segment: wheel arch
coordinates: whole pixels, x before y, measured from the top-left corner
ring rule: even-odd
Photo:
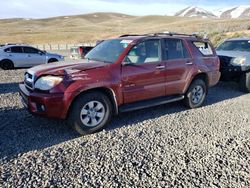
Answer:
[[[205,81],[207,89],[207,93],[208,92],[209,84],[209,78],[207,74],[203,72],[201,73],[199,73],[195,75],[192,79],[192,80],[188,85],[188,87],[186,87],[185,92],[185,94],[188,90],[188,89],[193,82],[198,79],[203,79],[201,80]]]
[[[86,90],[83,91],[79,93],[75,96],[74,97],[69,106],[67,112],[66,117],[68,117],[70,111],[75,101],[80,97],[88,93],[94,92],[98,92],[102,93],[108,97],[112,105],[112,110],[113,114],[117,115],[118,113],[118,107],[115,93],[111,88],[103,87],[97,87],[99,88],[94,88]]]
[[[56,58],[52,57],[53,58],[49,58],[47,62],[48,63],[56,62],[60,61]]]

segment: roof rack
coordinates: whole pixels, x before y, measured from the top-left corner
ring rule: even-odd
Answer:
[[[185,36],[198,38],[202,38],[202,37],[195,33],[193,34],[185,34],[181,33],[169,32],[163,32],[161,33],[157,33],[141,34],[129,34],[121,35],[120,37],[136,36],[158,36],[162,35],[173,36]]]
[[[155,36],[162,35],[177,36],[182,36],[195,37],[197,38],[200,37],[196,34],[185,34],[181,33],[169,32],[163,32],[161,33],[153,33],[153,35],[157,35]]]
[[[138,34],[126,34],[119,36],[121,38],[122,37],[135,36],[144,36],[146,34],[140,34],[142,35]]]

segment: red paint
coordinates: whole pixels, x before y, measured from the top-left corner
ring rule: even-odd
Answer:
[[[180,37],[188,51],[190,57],[185,59],[173,60],[162,60],[158,62],[141,64],[133,66],[126,66],[122,65],[123,60],[133,46],[147,38],[144,36],[139,37],[126,37],[123,39],[134,40],[120,55],[115,63],[111,64],[93,61],[87,63],[85,59],[75,63],[58,63],[39,66],[29,69],[37,78],[46,75],[57,75],[63,77],[64,81],[47,93],[43,93],[36,91],[27,90],[21,86],[20,93],[27,96],[29,111],[35,114],[47,117],[66,119],[70,106],[76,97],[80,94],[88,91],[92,89],[105,88],[109,90],[113,95],[117,106],[128,103],[161,96],[176,94],[184,94],[187,90],[193,79],[198,74],[203,73],[208,77],[208,86],[212,86],[218,83],[220,77],[219,66],[219,60],[214,50],[214,55],[207,57],[202,56],[191,43],[192,40],[201,41],[205,40],[192,37]],[[34,105],[36,102],[45,106],[45,112],[38,112]],[[150,37],[156,39],[168,38],[166,37]],[[164,69],[157,69],[158,66],[164,66]],[[188,63],[194,63],[189,66]]]

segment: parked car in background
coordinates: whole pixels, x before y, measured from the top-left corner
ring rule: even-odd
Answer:
[[[234,81],[238,82],[240,87],[241,91],[246,92],[250,92],[250,38],[232,38],[234,39],[229,39],[220,44],[216,50],[217,54],[218,54],[221,62],[221,68],[220,68],[222,75],[221,79],[227,81]]]
[[[70,50],[70,58],[73,59],[83,59],[88,52],[94,48],[93,46],[74,46],[76,47],[72,47]]]
[[[67,62],[60,64],[43,65],[31,68],[25,74],[25,78],[24,83],[19,85],[21,98],[25,107],[33,114],[54,118],[68,119],[69,123],[81,134],[93,133],[106,125],[113,115],[120,113],[177,101],[183,100],[188,108],[197,108],[203,105],[209,88],[217,84],[220,77],[220,63],[215,51],[209,40],[198,37],[194,35],[155,33],[157,34],[139,35],[125,35],[115,39],[106,40],[100,43],[86,55],[85,59],[74,63]]]
[[[0,68],[4,69],[4,70],[16,68],[21,67],[32,67],[37,65],[55,62],[62,61],[64,60],[64,57],[60,55],[56,54],[49,53],[27,45],[11,44],[12,45],[7,44],[0,47]]]

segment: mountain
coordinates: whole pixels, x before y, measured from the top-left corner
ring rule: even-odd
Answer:
[[[242,6],[232,7],[228,7],[216,10],[211,12],[199,7],[190,6],[176,13],[175,16],[186,17],[190,17],[209,18],[224,18],[222,19],[229,18],[250,18],[250,5],[240,5]]]
[[[243,6],[233,7],[225,8],[214,11],[214,13],[217,17],[222,18],[250,18],[250,5],[241,5]]]
[[[191,6],[189,7],[188,7],[182,10],[177,12],[175,15],[175,16],[186,17],[192,17],[207,18],[216,18],[216,17],[213,13],[199,7]]]

